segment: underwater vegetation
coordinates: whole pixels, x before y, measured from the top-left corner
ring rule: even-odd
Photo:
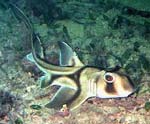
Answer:
[[[92,20],[96,18],[96,14],[98,14],[93,12],[99,10],[101,10],[100,11],[104,9],[105,10],[112,8],[115,8],[122,11],[119,15],[119,12],[117,16],[121,17],[120,18],[128,20],[128,21],[140,24],[144,24],[149,25],[150,21],[149,22],[150,12],[149,2],[150,1],[146,0],[143,2],[135,0],[131,2],[130,0],[100,0],[88,1],[90,0],[82,1],[62,1],[44,0],[45,1],[36,0],[32,1],[28,0],[26,2],[26,7],[33,12],[34,15],[38,17],[43,16],[45,22],[49,24],[56,19],[66,19],[70,18],[80,23],[84,23],[79,21],[82,18],[87,18],[87,14],[91,20],[87,23],[92,23]],[[112,13],[111,17],[112,16],[116,14],[117,13]],[[87,13],[87,11],[88,9],[92,9]],[[82,13],[75,13],[79,11]],[[89,20],[84,20],[84,22],[87,21]]]
[[[0,119],[0,123],[4,123],[2,122],[1,121],[3,119],[7,122],[9,120],[11,120],[11,123],[20,124],[18,123],[15,122],[18,121],[18,119],[20,119],[18,110],[19,110],[21,106],[21,101],[20,103],[21,99],[20,98],[13,95],[7,91],[0,90]],[[21,124],[23,123],[19,123]]]
[[[0,118],[1,118],[7,115],[8,112],[12,109],[15,99],[16,99],[15,96],[12,95],[8,92],[0,91],[0,99],[1,97],[0,102]]]
[[[31,50],[29,32],[21,21],[17,21],[9,8],[7,3],[10,2],[15,4],[24,11],[33,23],[36,32],[42,41],[46,56],[48,61],[59,64],[58,55],[59,47],[56,45],[57,41],[64,41],[77,53],[84,64],[100,67],[109,68],[117,66],[121,66],[124,71],[128,74],[136,85],[140,88],[139,93],[136,98],[133,96],[126,99],[113,100],[111,99],[102,100],[96,99],[85,102],[78,111],[79,115],[75,113],[71,113],[71,118],[63,120],[64,123],[77,123],[81,124],[86,122],[97,123],[95,122],[104,123],[142,123],[149,123],[149,119],[150,105],[149,101],[150,87],[150,81],[149,77],[150,71],[150,52],[149,50],[150,46],[149,42],[150,38],[150,9],[149,0],[142,1],[138,0],[72,0],[26,0],[0,0],[0,36],[4,36],[0,38],[0,71],[1,75],[0,82],[0,89],[5,89],[18,94],[24,98],[26,106],[25,114],[19,114],[24,118],[21,119],[15,116],[15,123],[23,123],[22,120],[26,121],[29,123],[45,123],[41,120],[49,120],[50,123],[61,123],[62,118],[53,116],[54,110],[44,108],[43,106],[56,92],[57,88],[52,91],[49,87],[44,89],[39,89],[38,78],[44,74],[32,63],[24,62],[25,57]],[[2,109],[2,103],[0,110],[1,119],[7,115],[12,114],[16,102],[11,99],[16,99],[16,97],[7,92],[8,95],[1,95],[0,97],[2,101],[13,109]],[[68,109],[65,105],[64,109]]]
[[[149,26],[150,24],[150,18],[149,20],[150,16],[150,4],[148,0],[143,1],[143,2],[139,0],[132,0],[134,1],[126,0],[122,1],[124,0],[117,1],[119,0],[106,0],[106,3],[109,2],[113,5],[114,3],[115,2],[117,6],[115,7],[120,9],[122,10],[122,14],[121,12],[122,16],[121,14],[120,17],[126,19],[132,23],[137,24],[145,25]]]
[[[127,0],[109,0],[111,1],[120,2],[118,3],[125,5],[123,6],[127,6],[133,8],[137,10],[146,12],[150,12],[150,6],[149,8],[150,5],[149,0],[143,0],[145,1],[137,0],[131,0],[133,1]]]
[[[49,24],[51,23],[56,19],[62,19],[65,17],[63,17],[61,8],[57,6],[57,4],[55,0],[41,0],[43,1],[39,0],[31,0],[33,1],[29,0],[26,0],[26,5],[27,9],[32,11],[34,16],[41,17],[43,17],[45,23]]]

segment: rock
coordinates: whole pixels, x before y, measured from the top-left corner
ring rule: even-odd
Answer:
[[[138,123],[139,124],[149,124],[149,122],[147,121],[149,121],[148,117],[143,115],[137,114],[127,114],[125,118],[125,123],[131,124],[129,123],[136,124]]]
[[[57,25],[58,24],[62,26],[65,26],[67,28],[69,35],[71,38],[71,39],[75,39],[79,37],[79,38],[83,38],[84,36],[84,28],[82,24],[79,24],[74,22],[70,20],[66,20],[62,21],[57,21]]]
[[[103,112],[107,114],[115,114],[120,112],[120,109],[118,107],[114,107],[104,106],[103,108]]]

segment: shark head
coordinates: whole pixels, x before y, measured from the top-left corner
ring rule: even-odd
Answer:
[[[110,72],[102,71],[97,74],[96,75],[95,77],[97,89],[96,90],[96,96],[100,98],[112,98],[127,97],[135,91],[134,86],[130,78],[126,75],[122,73],[118,72]]]

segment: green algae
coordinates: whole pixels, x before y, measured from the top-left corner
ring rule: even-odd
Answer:
[[[23,124],[24,123],[21,118],[17,118],[15,121],[15,124]]]
[[[146,102],[144,107],[146,111],[150,111],[150,102],[148,102],[150,101]]]
[[[150,12],[150,1],[148,0],[142,0],[144,1],[140,0],[111,0],[114,1],[118,2],[124,5],[125,6],[131,7],[137,9],[137,10],[146,11]]]
[[[37,33],[42,37],[46,37],[48,35],[49,27],[48,28],[47,24],[41,24],[43,25],[35,24],[34,26]]]
[[[43,108],[39,105],[36,105],[34,104],[29,107],[36,110],[39,110]]]
[[[79,24],[70,20],[65,20],[61,21],[57,21],[56,23],[62,26],[65,26],[67,29],[69,34],[72,39],[80,38],[84,37],[84,26],[81,24]]]
[[[133,24],[138,24],[143,25],[147,26],[145,25],[150,26],[150,19],[149,18],[145,18],[137,15],[132,16],[134,15],[128,16],[130,15],[121,15],[121,17],[125,18],[131,21]]]

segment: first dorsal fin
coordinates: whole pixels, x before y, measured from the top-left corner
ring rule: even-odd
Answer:
[[[62,41],[58,42],[58,44],[60,48],[60,56],[59,61],[60,59],[60,65],[63,66],[77,66],[81,67],[85,65],[79,60],[79,59],[77,55],[69,45],[64,42],[60,42]]]

